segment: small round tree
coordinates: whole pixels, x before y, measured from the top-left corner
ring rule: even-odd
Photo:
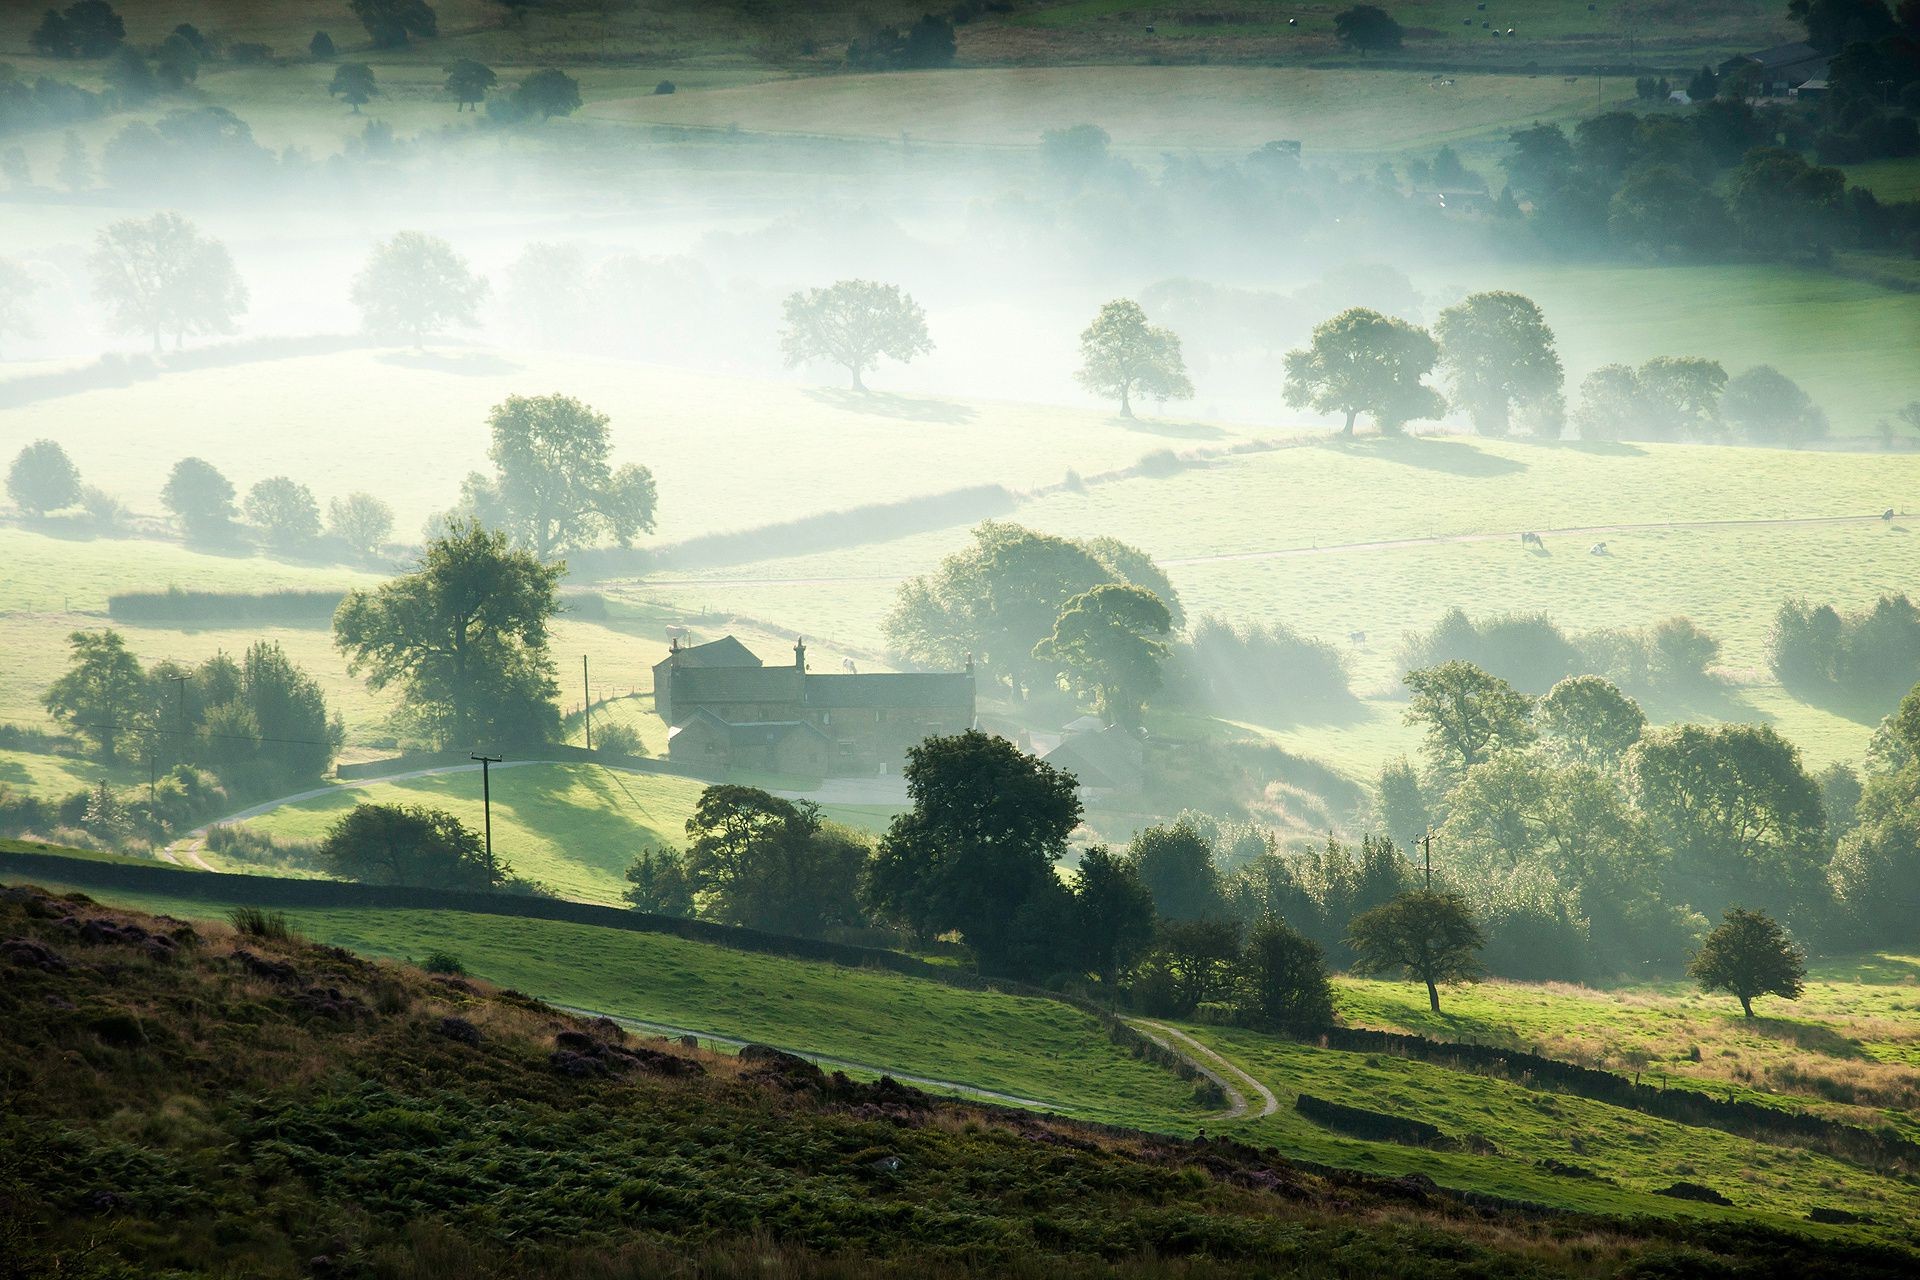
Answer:
[[[1745,433],[1753,443],[1797,445],[1825,436],[1829,425],[1825,414],[1798,383],[1772,367],[1761,364],[1727,380],[1719,407],[1723,419]]]
[[[1347,927],[1347,942],[1356,954],[1354,971],[1365,974],[1401,973],[1425,983],[1432,1012],[1440,1012],[1438,986],[1477,979],[1482,971],[1477,956],[1486,940],[1465,900],[1458,894],[1423,889],[1404,892],[1378,907],[1356,916]]]
[[[1393,50],[1402,47],[1404,32],[1400,24],[1381,8],[1371,5],[1358,5],[1338,13],[1334,20],[1335,36],[1343,45],[1364,52]]]
[[[214,541],[230,535],[235,511],[234,503],[235,489],[231,482],[213,465],[196,457],[187,457],[176,463],[161,494],[162,503],[176,519],[187,538],[194,541]]]
[[[369,494],[355,493],[343,498],[334,498],[329,505],[328,531],[358,555],[372,556],[387,539],[393,529],[394,515],[390,506]]]
[[[1241,958],[1243,1008],[1261,1023],[1297,1028],[1320,1028],[1332,1023],[1334,1014],[1333,993],[1325,968],[1321,946],[1271,915],[1256,925],[1248,937]]]
[[[1478,432],[1491,436],[1506,435],[1514,405],[1542,402],[1559,395],[1564,378],[1553,335],[1537,305],[1520,294],[1496,291],[1475,294],[1441,313],[1433,329],[1454,402],[1467,410]]]
[[[360,113],[360,108],[379,92],[373,70],[365,63],[352,62],[339,65],[329,85],[329,95],[347,102],[355,114]]]
[[[862,374],[882,355],[904,363],[933,349],[922,308],[897,286],[858,279],[840,281],[827,288],[794,293],[785,300],[782,347],[787,365],[792,368],[812,359],[827,359],[849,370],[852,390],[865,392]]]
[[[17,507],[28,516],[37,517],[79,503],[82,493],[79,472],[62,447],[53,440],[40,439],[24,447],[12,462],[7,479],[7,492]]]
[[[464,260],[446,240],[416,231],[404,231],[378,245],[352,284],[351,299],[362,314],[364,327],[373,332],[403,335],[418,349],[426,335],[448,324],[477,325],[477,308],[487,292],[487,281],[473,274]]]
[[[1792,940],[1783,926],[1763,911],[1737,908],[1727,909],[1722,923],[1709,933],[1689,965],[1689,973],[1705,992],[1726,991],[1738,997],[1746,1018],[1753,1018],[1752,1000],[1762,994],[1775,994],[1787,999],[1796,999],[1804,990],[1805,954]]]
[[[257,482],[249,491],[243,505],[247,521],[262,531],[269,544],[280,550],[299,549],[312,543],[321,533],[320,509],[310,489],[284,476],[276,476]]]
[[[484,101],[497,81],[496,73],[486,65],[470,59],[460,59],[449,68],[445,88],[456,99],[457,111],[463,111]]]
[[[1368,412],[1383,432],[1396,433],[1411,419],[1437,418],[1445,409],[1445,400],[1423,381],[1439,358],[1439,347],[1425,329],[1366,308],[1350,308],[1315,327],[1308,347],[1290,351],[1285,358],[1284,401],[1289,407],[1344,414],[1344,433],[1352,436],[1357,415]]]
[[[1107,302],[1091,325],[1081,335],[1082,366],[1076,377],[1084,387],[1097,394],[1118,397],[1120,416],[1133,418],[1132,397],[1135,393],[1159,400],[1191,398],[1194,389],[1185,369],[1180,340],[1171,330],[1149,324],[1142,308],[1129,298]]]
[[[581,107],[582,101],[578,81],[557,68],[545,68],[532,73],[521,82],[515,94],[515,101],[525,114],[539,116],[543,121],[555,116],[569,116]]]

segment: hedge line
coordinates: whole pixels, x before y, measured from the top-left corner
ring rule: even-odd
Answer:
[[[1368,1140],[1385,1141],[1414,1146],[1435,1146],[1447,1144],[1448,1140],[1443,1131],[1429,1123],[1339,1103],[1302,1093],[1296,1099],[1295,1110],[1312,1121],[1341,1133]]]
[[[132,623],[196,623],[206,625],[225,625],[233,623],[263,623],[300,626],[328,626],[343,597],[342,591],[288,590],[265,592],[188,591],[172,585],[164,591],[116,593],[108,597],[108,615],[116,621]]]
[[[1691,1087],[1665,1088],[1632,1080],[1615,1072],[1573,1064],[1516,1049],[1433,1040],[1422,1036],[1364,1028],[1332,1027],[1301,1037],[1344,1051],[1392,1053],[1456,1069],[1466,1067],[1496,1073],[1526,1085],[1548,1087],[1684,1124],[1718,1129],[1744,1136],[1763,1136],[1817,1146],[1831,1154],[1880,1169],[1920,1170],[1920,1144],[1891,1132],[1876,1132],[1804,1111],[1780,1109],[1745,1099],[1719,1098]]]

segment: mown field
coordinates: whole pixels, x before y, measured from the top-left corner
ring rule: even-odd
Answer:
[[[297,910],[288,915],[310,937],[375,955],[418,958],[435,949],[458,954],[473,974],[561,1003],[708,1033],[757,1039],[889,1070],[954,1081],[1046,1102],[1066,1113],[1186,1133],[1201,1125],[1304,1158],[1384,1173],[1422,1172],[1447,1185],[1596,1211],[1691,1215],[1801,1225],[1812,1206],[1844,1206],[1873,1218],[1872,1233],[1897,1239],[1917,1206],[1910,1186],[1808,1149],[1757,1142],[1520,1084],[1390,1056],[1340,1052],[1244,1031],[1186,1028],[1274,1090],[1282,1106],[1277,1115],[1229,1122],[1211,1118],[1176,1077],[1119,1053],[1091,1018],[1049,1001],[963,991],[897,975],[742,953],[677,939],[556,923],[417,911]],[[1426,1119],[1472,1151],[1413,1148],[1338,1136],[1290,1110],[1299,1092],[1370,1109]],[[1648,1020],[1737,1021],[1737,1012],[1688,1009],[1683,998],[1651,990],[1614,995],[1505,985],[1482,988],[1481,998],[1520,1008],[1535,1003],[1574,1025],[1600,1000],[1649,1009]],[[193,900],[190,872],[182,872],[180,893],[165,897],[99,890],[95,897],[187,917],[223,914]],[[1792,1021],[1838,1041],[1859,1031],[1844,1008],[1813,995]],[[1677,1179],[1704,1182],[1736,1201],[1730,1210],[1650,1195]],[[1391,1009],[1402,994],[1382,985],[1340,983],[1342,1008]],[[1892,985],[1867,984],[1869,998],[1895,1010],[1911,991],[1898,983],[1904,961],[1879,961]],[[1587,1168],[1597,1177],[1577,1178],[1547,1171],[1545,1160]],[[1624,1014],[1599,1022],[1629,1039],[1634,1025]],[[1447,1003],[1464,1008],[1468,993],[1455,993]]]

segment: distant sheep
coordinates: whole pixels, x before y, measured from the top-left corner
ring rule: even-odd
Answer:
[[[1523,532],[1520,536],[1520,540],[1523,546],[1545,550],[1544,541],[1537,532]]]
[[[1607,543],[1603,542],[1599,542],[1590,546],[1588,554],[1594,556],[1605,556],[1609,555]]]

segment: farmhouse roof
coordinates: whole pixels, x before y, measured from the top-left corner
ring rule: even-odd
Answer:
[[[703,708],[669,731],[671,738],[697,721],[724,731],[732,748],[773,745],[795,734],[811,736],[829,744],[832,740],[813,725],[798,720],[730,722]]]
[[[805,679],[804,698],[807,705],[820,708],[913,707],[944,707],[972,703],[975,684],[971,673],[957,673],[930,673],[808,674]]]
[[[683,669],[694,667],[761,667],[763,661],[730,633],[719,639],[702,644],[678,648],[674,651],[676,664]]]
[[[1820,52],[1805,42],[1792,42],[1741,56],[1739,60],[1767,70],[1790,66],[1824,57]]]
[[[681,667],[675,669],[672,685],[672,696],[676,703],[789,702],[797,700],[800,694],[800,674],[792,667],[765,668],[760,666],[732,665]]]
[[[1043,757],[1047,763],[1075,775],[1081,786],[1099,789],[1124,789],[1138,786],[1144,779],[1145,748],[1141,741],[1128,730],[1115,726],[1097,733],[1077,734],[1068,737]]]

